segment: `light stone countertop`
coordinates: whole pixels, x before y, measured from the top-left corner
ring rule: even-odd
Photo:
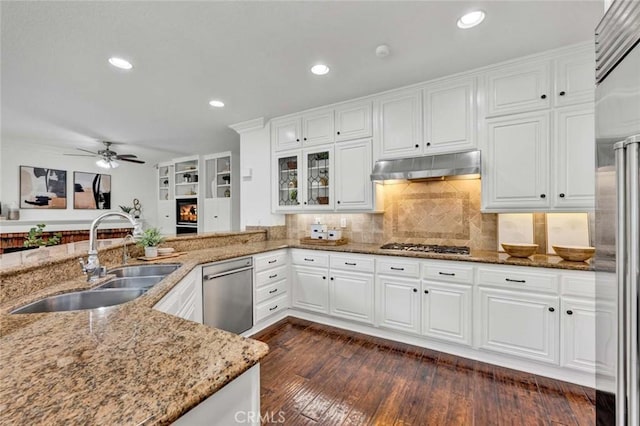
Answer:
[[[268,347],[263,343],[156,311],[151,308],[197,265],[290,247],[368,254],[580,270],[590,270],[589,263],[567,262],[555,256],[537,255],[529,259],[510,258],[505,254],[494,252],[472,252],[470,256],[412,253],[379,249],[379,244],[351,244],[329,247],[301,244],[297,239],[253,242],[191,251],[181,256],[160,261],[168,263],[180,262],[182,266],[138,299],[118,306],[81,311],[39,314],[8,315],[11,310],[42,297],[87,288],[85,278],[79,277],[0,303],[0,423],[17,424],[51,423],[82,424],[169,424],[259,361],[268,353]],[[50,276],[39,279],[56,280]]]

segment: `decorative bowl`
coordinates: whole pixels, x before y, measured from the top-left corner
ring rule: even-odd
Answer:
[[[325,196],[318,196],[317,198],[318,204],[328,204],[329,202],[329,197]]]
[[[174,248],[168,247],[166,248],[158,248],[158,255],[167,255],[172,253],[176,250]]]
[[[537,244],[516,244],[502,243],[501,245],[507,254],[513,257],[526,258],[536,253],[538,246]]]
[[[595,247],[564,246],[552,246],[553,249],[557,254],[559,256],[565,260],[572,261],[585,261],[592,257],[595,252]]]

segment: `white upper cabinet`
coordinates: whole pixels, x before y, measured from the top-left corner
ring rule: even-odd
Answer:
[[[422,152],[422,101],[421,89],[411,89],[396,92],[382,96],[377,100],[378,114],[380,153],[381,158],[412,156]]]
[[[271,134],[272,148],[277,151],[289,149],[300,148],[302,145],[301,139],[302,131],[302,122],[300,117],[287,117],[280,119],[274,119],[271,123]]]
[[[328,109],[326,110],[318,111],[303,115],[302,120],[302,138],[304,146],[322,144],[334,142],[334,114],[332,109]]]
[[[271,123],[271,138],[274,150],[279,151],[293,149],[301,147],[334,142],[334,114],[333,109],[325,109],[298,116],[286,117],[279,119],[274,119]]]
[[[372,183],[370,178],[370,174],[372,169],[372,143],[370,139],[366,140],[336,144],[335,148],[336,164],[335,178],[336,202],[336,210],[362,209],[368,209],[372,208]]]
[[[335,107],[335,140],[336,142],[354,139],[372,137],[372,101],[357,101]]]
[[[548,187],[549,112],[536,112],[487,120],[487,147],[483,162],[484,172],[482,182],[483,187],[484,207],[488,209],[521,208],[547,208],[549,204]]]
[[[595,82],[595,54],[592,48],[578,54],[561,58],[555,61],[555,106],[561,106],[570,105],[578,103],[590,102],[594,102]]]
[[[438,153],[473,149],[476,145],[476,85],[475,78],[452,81],[426,87],[424,91],[424,153],[428,155]]]
[[[506,66],[487,73],[487,116],[503,115],[539,109],[549,108],[551,104],[550,65],[549,61],[541,61],[541,62],[522,65]]]
[[[554,191],[552,204],[559,209],[568,208],[582,208],[593,209],[595,196],[595,177],[594,173],[595,161],[595,152],[594,148],[595,134],[594,111],[593,104],[584,104],[559,109],[555,111],[554,121],[556,126],[554,159],[555,179]]]

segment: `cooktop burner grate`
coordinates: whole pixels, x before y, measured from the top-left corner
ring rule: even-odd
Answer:
[[[399,250],[421,252],[430,253],[449,254],[470,255],[470,248],[465,246],[453,246],[431,245],[404,243],[394,243],[396,242],[382,245],[380,249]]]

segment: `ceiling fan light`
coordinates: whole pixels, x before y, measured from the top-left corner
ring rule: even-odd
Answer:
[[[96,165],[102,168],[109,169],[114,169],[118,167],[119,167],[119,163],[118,163],[114,160],[107,160],[103,158],[102,158],[97,161],[96,160]]]

